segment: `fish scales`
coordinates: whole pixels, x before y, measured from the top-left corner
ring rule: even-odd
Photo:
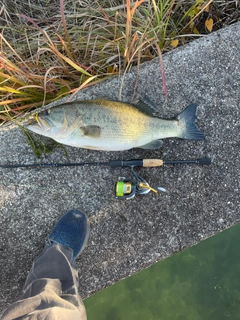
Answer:
[[[29,130],[52,138],[61,143],[77,147],[100,150],[117,151],[130,149],[136,147],[151,149],[160,147],[162,143],[160,139],[171,137],[177,137],[189,139],[203,139],[203,134],[194,123],[196,118],[196,105],[193,104],[186,108],[176,119],[172,120],[161,119],[157,117],[149,110],[149,106],[141,102],[135,105],[116,101],[101,99],[96,100],[78,101],[63,104],[52,108],[38,114],[34,122],[26,126]]]
[[[136,139],[141,136],[141,132],[149,130],[149,118],[139,111],[138,109],[134,108],[130,105],[119,103],[114,103],[113,101],[109,101],[109,102],[105,104],[100,104],[101,108],[97,105],[86,104],[84,122],[87,125],[96,124],[96,125],[100,124],[102,129],[100,138],[109,138],[110,137],[115,140],[128,141],[132,139],[138,140]],[[89,112],[89,106],[91,106],[91,112]]]

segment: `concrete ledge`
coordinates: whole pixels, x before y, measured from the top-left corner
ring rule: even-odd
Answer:
[[[88,214],[91,224],[91,233],[88,247],[80,257],[78,261],[80,276],[80,294],[84,298],[156,262],[219,232],[239,222],[240,200],[239,196],[240,162],[239,150],[240,112],[240,22],[229,27],[200,39],[164,55],[164,61],[169,97],[164,101],[160,71],[158,59],[142,65],[140,70],[136,98],[146,95],[159,106],[161,117],[170,117],[176,115],[192,102],[198,102],[198,125],[206,135],[206,141],[191,141],[176,139],[166,139],[161,150],[149,151],[136,149],[124,152],[100,152],[66,147],[70,161],[105,161],[111,159],[151,158],[174,159],[191,159],[209,156],[213,161],[212,166],[167,166],[156,169],[138,169],[139,174],[154,186],[164,186],[170,193],[159,196],[152,193],[145,196],[139,196],[130,201],[115,200],[113,188],[118,176],[130,176],[128,169],[124,170],[100,167],[36,169],[28,170],[24,169],[0,170],[0,217],[1,221],[0,240],[1,291],[0,296],[0,311],[20,297],[22,287],[33,259],[41,251],[45,240],[56,220],[67,210],[76,207]],[[37,160],[18,127],[7,131],[0,130],[0,163],[31,163]],[[79,93],[78,99],[85,99],[100,96],[118,98],[121,79],[117,77]],[[123,101],[130,100],[137,76],[134,68],[125,78],[123,88]],[[61,148],[40,161],[64,162],[68,161]]]

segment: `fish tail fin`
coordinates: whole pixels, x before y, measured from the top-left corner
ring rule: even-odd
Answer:
[[[177,120],[179,121],[179,124],[182,128],[182,132],[179,138],[187,139],[200,140],[204,139],[204,134],[199,129],[195,123],[196,118],[197,104],[190,104],[184,111],[177,116]]]

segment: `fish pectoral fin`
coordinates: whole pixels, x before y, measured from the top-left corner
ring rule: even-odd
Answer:
[[[100,136],[101,128],[98,126],[94,125],[90,125],[88,126],[84,126],[80,127],[80,130],[83,135],[95,138],[98,138]]]
[[[151,141],[151,142],[139,147],[139,148],[146,149],[155,149],[159,148],[163,145],[163,141],[161,140],[155,140]]]

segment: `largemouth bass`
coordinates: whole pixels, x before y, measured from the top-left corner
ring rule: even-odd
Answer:
[[[75,101],[57,106],[39,113],[35,117],[34,121],[26,126],[30,131],[52,138],[60,143],[76,147],[99,150],[116,151],[127,150],[132,148],[155,149],[161,147],[163,138],[176,137],[186,139],[194,139],[199,140],[204,139],[204,135],[195,124],[197,104],[191,104],[173,120],[161,119],[155,115],[149,105],[141,101],[132,104],[116,101],[101,99],[94,100],[80,101]]]

